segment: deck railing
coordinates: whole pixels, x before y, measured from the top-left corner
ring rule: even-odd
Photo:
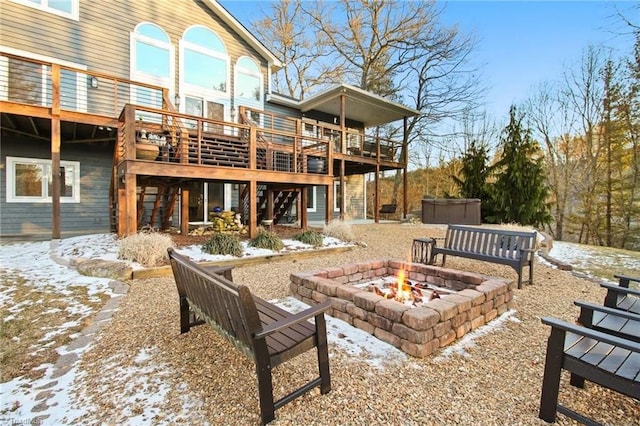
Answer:
[[[123,137],[118,140],[118,161],[129,160],[157,161],[205,166],[218,166],[286,172],[328,174],[328,141],[310,141],[292,133],[259,128],[253,126],[203,118],[175,112],[131,105],[126,105],[119,119]],[[148,145],[157,146],[156,155],[148,152],[152,150]]]
[[[60,111],[80,112],[114,118],[118,117],[126,104],[134,104],[161,109],[167,107],[163,102],[163,92],[168,90],[156,86],[68,66],[60,65],[0,52],[0,100],[35,106],[55,108],[57,104]]]
[[[241,107],[240,124],[197,117],[177,112],[169,99],[168,89],[131,80],[118,78],[105,74],[23,57],[0,51],[0,101],[50,108],[53,114],[68,111],[120,119],[120,131],[116,159],[135,159],[135,139],[141,139],[143,130],[157,139],[153,141],[163,149],[157,159],[190,164],[249,168],[300,173],[330,173],[332,154],[339,153],[356,157],[375,158],[379,161],[399,162],[402,143],[369,136],[359,132],[346,131],[344,141],[340,130],[328,123],[298,119]]]

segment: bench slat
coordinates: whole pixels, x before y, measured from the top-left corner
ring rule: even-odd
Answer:
[[[617,371],[617,375],[632,380],[636,381],[640,381],[640,353],[634,352],[627,357],[622,365]]]
[[[628,350],[623,348],[615,347],[607,357],[601,362],[599,366],[603,369],[614,374],[618,372],[623,363],[628,359],[631,352]]]

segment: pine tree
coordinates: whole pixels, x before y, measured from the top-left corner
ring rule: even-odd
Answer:
[[[473,140],[461,160],[460,176],[452,176],[453,181],[459,187],[460,195],[464,198],[477,198],[481,200],[481,215],[484,221],[488,220],[486,218],[494,216],[492,207],[493,203],[490,194],[487,182],[492,172],[492,168],[489,164],[489,155],[487,146],[483,144],[479,146]]]
[[[496,222],[515,223],[526,225],[541,226],[550,222],[551,218],[547,199],[549,191],[546,182],[542,152],[538,143],[532,140],[530,129],[523,127],[523,115],[518,113],[513,105],[510,110],[510,121],[503,131],[501,142],[502,157],[495,165],[497,173],[495,182],[492,188]]]

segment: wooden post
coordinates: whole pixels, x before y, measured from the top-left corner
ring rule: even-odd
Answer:
[[[345,208],[346,204],[345,199],[346,190],[345,185],[346,184],[345,179],[345,161],[343,158],[340,162],[340,181],[339,179],[340,185],[340,211],[339,215],[341,221],[345,219]]]
[[[249,238],[255,238],[257,235],[257,183],[254,179],[249,182],[249,207],[248,205],[249,213]]]
[[[405,220],[407,218],[408,202],[408,189],[407,166],[408,162],[407,143],[407,136],[408,122],[407,117],[403,117],[403,135],[402,156],[401,160],[403,163],[403,207],[402,216]]]
[[[326,196],[325,198],[326,206],[325,221],[328,225],[333,219],[334,194],[333,188],[333,184],[325,186],[326,190]]]
[[[379,212],[380,208],[380,195],[379,197],[380,187],[379,177],[380,169],[379,164],[380,163],[376,164],[374,187],[375,187],[374,202],[374,222],[379,224],[380,214]]]
[[[61,238],[61,222],[60,211],[61,181],[60,154],[61,144],[60,121],[60,67],[56,64],[52,64],[51,69],[52,97],[51,116],[51,174],[52,178],[51,187],[52,211],[52,239],[57,239]]]
[[[182,235],[188,235],[189,231],[189,190],[183,186],[181,189],[180,218],[181,216],[180,231]]]
[[[308,228],[308,219],[307,208],[306,208],[308,200],[308,187],[303,187],[300,191],[300,201],[298,210],[298,217],[300,221],[300,227],[304,230]]]

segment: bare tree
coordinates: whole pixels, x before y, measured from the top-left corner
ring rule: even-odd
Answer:
[[[581,210],[580,215],[582,219],[579,241],[587,244],[593,240],[597,243],[601,240],[598,235],[598,218],[596,206],[597,188],[602,178],[602,164],[599,160],[603,151],[603,131],[602,124],[603,114],[604,86],[602,80],[602,73],[605,63],[605,57],[602,49],[590,45],[584,52],[578,67],[574,69],[568,69],[563,76],[563,96],[567,99],[568,105],[576,114],[576,133],[581,136],[583,149],[581,153],[582,173],[581,178],[577,181],[581,204]]]
[[[544,82],[539,85],[535,94],[524,103],[535,139],[539,140],[544,148],[548,182],[550,187],[553,203],[554,228],[550,232],[558,240],[563,240],[568,208],[568,200],[576,196],[573,191],[577,178],[579,162],[575,160],[580,151],[571,136],[575,123],[575,115],[569,104],[566,91],[562,91],[560,87],[550,82]]]
[[[325,34],[312,28],[310,16],[303,11],[301,2],[297,0],[281,0],[270,4],[271,15],[266,14],[265,18],[253,23],[254,30],[269,49],[280,58],[284,65],[282,70],[273,76],[276,92],[298,99],[304,99],[306,95],[317,87],[336,80],[343,72],[339,66],[329,66],[329,57],[334,56],[330,51]]]

